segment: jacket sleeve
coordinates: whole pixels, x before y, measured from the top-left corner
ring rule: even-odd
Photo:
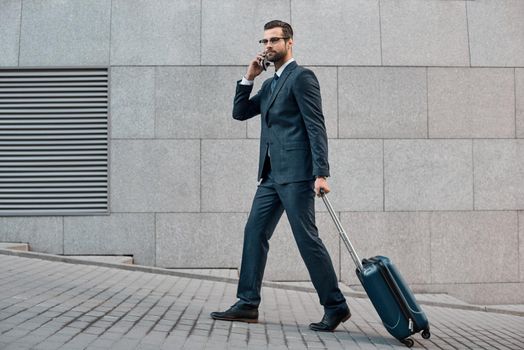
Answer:
[[[239,120],[245,120],[260,114],[260,97],[262,89],[254,96],[251,98],[249,98],[253,88],[253,85],[244,85],[240,84],[240,81],[237,81],[236,92],[234,99],[233,110],[232,115],[234,119]]]
[[[324,118],[322,111],[322,107],[319,83],[314,73],[311,70],[305,69],[297,76],[293,90],[299,109],[307,130],[311,148],[313,165],[313,175],[318,176],[329,176],[328,148],[328,144]]]

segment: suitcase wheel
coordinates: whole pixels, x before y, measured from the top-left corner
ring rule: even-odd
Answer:
[[[431,335],[430,331],[428,330],[430,329],[425,329],[421,334],[424,339],[429,339]]]
[[[414,342],[411,338],[407,338],[400,341],[409,348],[413,347],[414,343]]]

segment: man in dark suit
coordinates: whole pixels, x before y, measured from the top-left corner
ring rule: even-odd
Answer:
[[[286,212],[294,237],[325,312],[321,322],[309,324],[311,329],[319,331],[332,331],[342,322],[346,321],[352,315],[340,290],[330,256],[319,236],[315,221],[315,193],[320,196],[320,190],[330,192],[326,178],[329,174],[327,135],[322,111],[319,84],[313,72],[297,65],[292,56],[293,32],[290,25],[281,21],[270,21],[264,27],[264,39],[259,40],[266,50],[250,62],[246,75],[237,84],[232,117],[242,121],[261,114],[261,130],[258,180],[262,180],[259,184],[245,229],[240,278],[237,292],[238,302],[225,312],[213,312],[210,317],[221,320],[257,322],[261,285],[269,247],[269,240],[282,214]],[[263,72],[264,57],[275,65],[275,77],[266,80],[257,94],[250,98],[254,79]]]

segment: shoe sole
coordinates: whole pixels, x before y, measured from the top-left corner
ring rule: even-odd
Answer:
[[[235,321],[239,322],[252,323],[258,323],[258,319],[254,319],[238,318],[229,318],[215,317],[211,317],[215,320],[221,320],[234,322]]]

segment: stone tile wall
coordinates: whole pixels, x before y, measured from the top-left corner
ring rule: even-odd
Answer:
[[[237,123],[230,116],[236,81],[241,78],[250,59],[258,52],[263,23],[276,17],[290,22],[295,30],[295,56],[298,62],[312,69],[319,78],[330,145],[332,200],[362,257],[379,254],[390,255],[417,290],[463,292],[464,297],[480,301],[478,291],[488,285],[495,302],[524,300],[524,288],[514,288],[524,281],[524,143],[524,1],[516,0],[443,1],[439,0],[338,0],[298,1],[139,0],[44,1],[0,0],[0,68],[32,67],[110,66],[110,215],[92,217],[0,217],[0,239],[29,242],[35,251],[72,254],[133,254],[137,263],[169,267],[239,267],[243,228],[255,190],[260,119]],[[282,280],[308,279],[284,216],[273,237],[266,278]],[[343,281],[355,282],[352,266],[320,199],[317,203],[319,229]],[[271,70],[256,80],[255,89],[272,74]]]

